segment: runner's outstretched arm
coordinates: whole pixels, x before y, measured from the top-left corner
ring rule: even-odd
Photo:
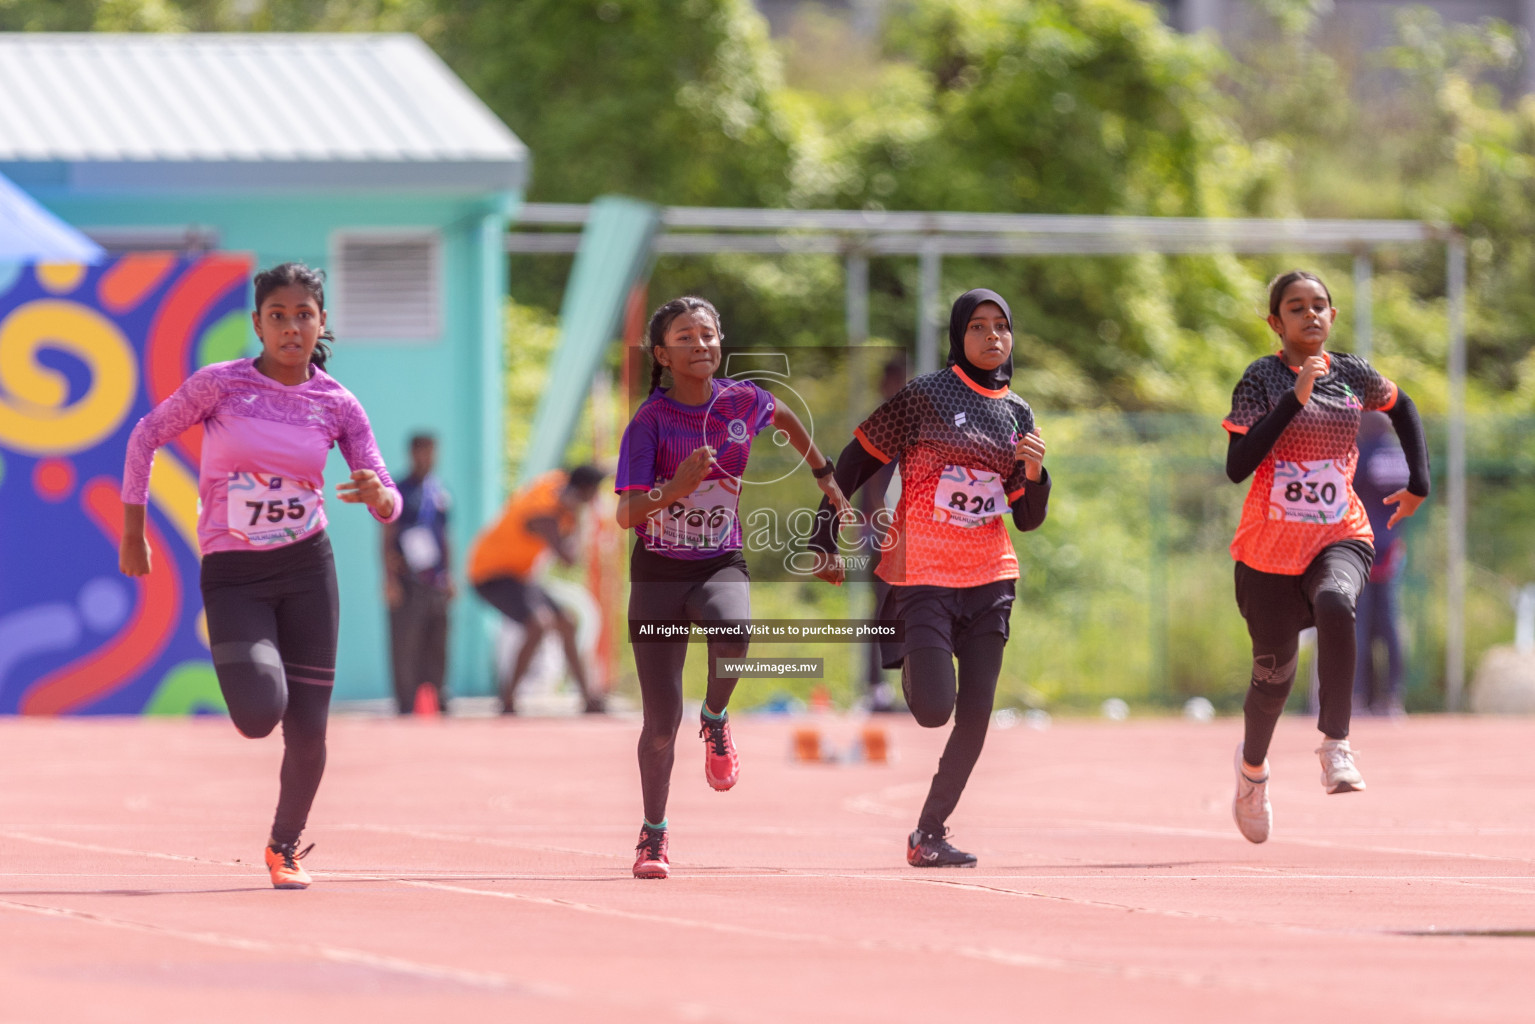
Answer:
[[[886,464],[868,451],[856,437],[843,450],[837,460],[834,476],[841,493],[849,499]],[[829,553],[834,550],[832,505],[829,498],[824,496],[817,511],[816,527],[808,542],[809,549]]]
[[[1286,392],[1271,411],[1244,433],[1233,429],[1228,425],[1227,429],[1231,431],[1226,464],[1227,477],[1234,483],[1241,483],[1257,469],[1290,422],[1303,406],[1293,391]]]
[[[1015,527],[1021,532],[1028,532],[1038,528],[1046,519],[1049,496],[1052,482],[1047,469],[1041,468],[1041,479],[1037,481],[1030,481],[1023,492],[1010,506]]]
[[[1430,471],[1426,440],[1421,420],[1413,402],[1405,393],[1398,390],[1396,401],[1387,412],[1402,447],[1409,471],[1409,480],[1406,486],[1408,492],[1419,497],[1427,497],[1430,492]]]

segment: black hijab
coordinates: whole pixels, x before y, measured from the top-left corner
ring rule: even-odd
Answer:
[[[957,366],[966,377],[979,386],[992,390],[1008,388],[1013,368],[1011,352],[1005,361],[991,371],[983,371],[968,360],[964,350],[964,341],[969,322],[978,306],[986,302],[992,302],[999,306],[1011,325],[1012,318],[1009,306],[1001,296],[988,289],[973,289],[960,296],[952,306],[949,330],[950,350],[947,366]]]

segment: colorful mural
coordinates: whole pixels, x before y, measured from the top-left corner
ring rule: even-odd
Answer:
[[[117,543],[123,515],[119,495],[126,441],[135,422],[199,366],[243,355],[250,335],[247,299],[251,260],[223,253],[189,260],[166,254],[136,254],[95,266],[72,265],[0,266],[0,714],[200,713],[223,710],[208,652],[198,590],[196,471],[202,430],[189,431],[160,452],[152,476],[148,530],[154,569],[146,578],[128,579],[117,570]]]

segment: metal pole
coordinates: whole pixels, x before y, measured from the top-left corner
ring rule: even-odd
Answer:
[[[924,246],[920,256],[920,270],[919,301],[917,324],[916,369],[918,375],[935,371],[939,368],[938,345],[938,333],[939,321],[938,312],[942,257],[934,239]]]
[[[867,256],[860,252],[849,252],[846,258],[846,296],[845,300],[848,343],[854,346],[864,344],[869,336],[869,269]]]
[[[1466,357],[1464,324],[1466,277],[1465,241],[1457,232],[1447,240],[1447,286],[1449,333],[1448,514],[1448,559],[1446,579],[1446,707],[1455,712],[1462,708],[1465,667],[1465,618],[1467,507],[1465,398]]]
[[[1154,460],[1149,484],[1148,511],[1150,538],[1150,562],[1148,575],[1149,649],[1149,697],[1160,698],[1170,693],[1170,677],[1168,633],[1168,564],[1167,522],[1169,507],[1169,498],[1164,481],[1171,478],[1166,459]]]
[[[1372,358],[1373,345],[1372,300],[1373,262],[1371,253],[1366,250],[1354,254],[1353,273],[1355,293],[1355,336],[1354,353],[1367,360]]]

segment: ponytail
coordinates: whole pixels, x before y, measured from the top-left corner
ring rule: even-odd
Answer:
[[[333,354],[334,334],[328,328],[322,332],[310,359],[311,365],[318,369],[324,370],[328,361]]]

